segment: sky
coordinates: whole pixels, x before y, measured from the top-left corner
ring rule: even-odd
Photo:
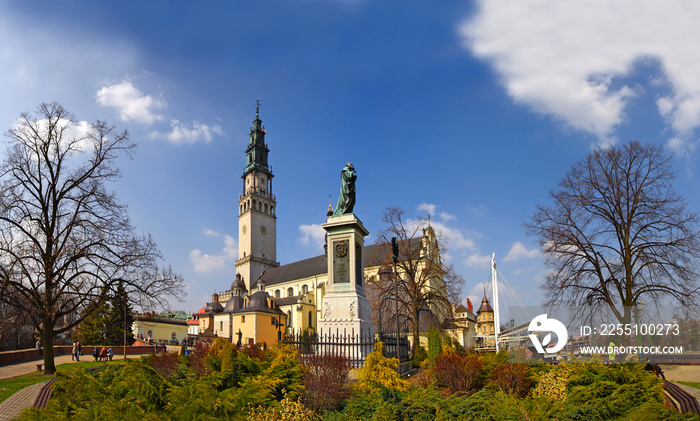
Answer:
[[[500,299],[502,305],[541,305],[545,269],[536,239],[526,236],[523,225],[571,167],[594,148],[608,147],[634,140],[655,144],[674,154],[675,190],[687,199],[690,211],[700,211],[697,183],[700,112],[700,61],[696,40],[700,38],[700,2],[652,0],[591,1],[557,0],[447,1],[316,0],[95,2],[84,0],[0,2],[0,129],[4,134],[23,112],[33,112],[41,102],[58,101],[82,122],[106,121],[128,131],[139,147],[133,159],[119,159],[122,178],[108,186],[126,206],[137,233],[150,233],[161,248],[165,262],[184,277],[187,293],[169,307],[194,313],[211,300],[212,293],[229,289],[234,277],[238,246],[237,200],[242,191],[241,176],[257,99],[266,131],[277,201],[277,257],[281,265],[322,254],[323,229],[328,205],[337,203],[343,164],[352,161],[358,173],[356,214],[370,231],[366,243],[375,243],[386,207],[401,206],[412,221],[429,216],[448,252],[443,256],[466,281],[461,291],[477,308],[490,275],[490,255],[495,254],[501,277],[513,290]]]

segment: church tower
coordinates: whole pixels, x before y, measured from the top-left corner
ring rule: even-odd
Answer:
[[[246,149],[246,165],[242,176],[243,182],[243,191],[239,198],[239,257],[235,264],[237,272],[241,277],[248,291],[252,291],[252,288],[265,270],[279,266],[276,260],[276,202],[275,197],[272,193],[272,181],[273,175],[268,164],[268,157],[269,149],[265,143],[266,132],[259,117],[259,101],[256,107],[256,117],[250,132],[250,141]]]

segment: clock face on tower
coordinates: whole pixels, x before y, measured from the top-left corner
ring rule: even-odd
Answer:
[[[266,235],[267,231],[265,226],[263,226],[265,225],[261,226],[261,233],[262,235]]]
[[[242,228],[242,233],[245,234],[247,233],[247,229],[246,225],[243,225]]]

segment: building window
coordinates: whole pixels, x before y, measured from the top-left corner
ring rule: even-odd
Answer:
[[[307,294],[308,292],[308,286],[304,284],[302,287],[302,294]]]
[[[289,297],[293,296],[293,288],[291,287],[289,287],[287,291],[287,296]]]
[[[313,327],[313,318],[312,311],[309,311],[308,314],[308,323],[309,327]]]
[[[276,290],[275,291],[275,298],[279,299],[281,294],[280,290],[278,289]]]
[[[176,341],[177,340],[177,336],[175,332],[174,331],[171,335],[171,339],[172,341]]]
[[[223,331],[223,321],[220,321],[220,328],[219,330]]]
[[[245,316],[241,316],[241,323],[245,323]]]
[[[272,325],[276,325],[276,320],[273,316],[271,319],[271,323]]]

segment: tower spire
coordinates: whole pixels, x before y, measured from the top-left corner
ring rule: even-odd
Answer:
[[[236,262],[236,269],[241,278],[246,290],[251,292],[265,270],[279,266],[276,260],[276,199],[272,192],[272,180],[274,176],[268,162],[269,149],[265,141],[266,133],[259,116],[260,100],[256,99],[255,119],[250,130],[250,141],[245,150],[246,158],[246,164],[242,175],[243,183],[243,190],[239,198],[239,258]]]

